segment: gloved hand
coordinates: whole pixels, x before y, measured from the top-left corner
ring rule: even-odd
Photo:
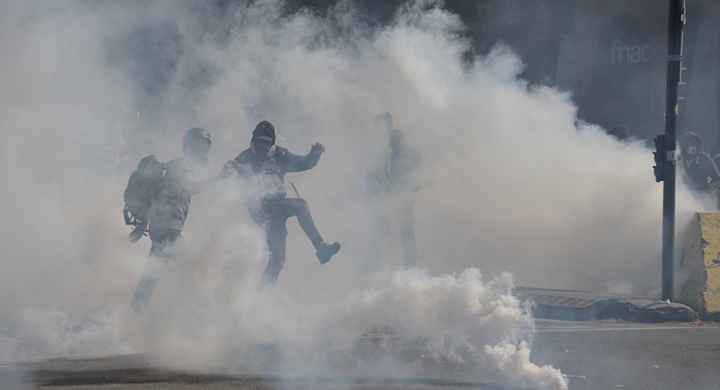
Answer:
[[[319,143],[316,143],[312,145],[311,150],[310,152],[313,154],[320,154],[324,153],[325,149],[323,145]]]

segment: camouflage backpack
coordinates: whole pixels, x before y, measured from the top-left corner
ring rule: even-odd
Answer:
[[[124,200],[125,204],[123,213],[126,224],[138,227],[142,227],[143,233],[148,222],[148,214],[157,190],[158,183],[163,176],[165,169],[164,164],[160,163],[154,155],[149,155],[140,161],[136,170],[132,173],[130,177],[124,193]]]

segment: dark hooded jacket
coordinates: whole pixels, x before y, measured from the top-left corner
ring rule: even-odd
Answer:
[[[256,158],[254,149],[249,148],[242,152],[234,159],[227,162],[224,167],[222,175],[226,177],[236,175],[243,178],[249,178],[254,177],[260,179],[260,184],[263,190],[265,198],[281,198],[286,196],[287,192],[285,188],[284,179],[286,173],[293,172],[301,172],[311,169],[316,166],[320,158],[320,153],[311,152],[303,156],[293,154],[286,149],[276,145],[271,148],[271,150],[263,161],[260,161]]]

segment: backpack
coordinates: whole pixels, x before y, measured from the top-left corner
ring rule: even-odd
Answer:
[[[165,169],[164,164],[160,163],[153,154],[141,159],[136,170],[131,174],[124,192],[124,198],[125,206],[123,212],[126,225],[136,225],[147,224],[148,220],[148,213],[157,191],[159,181],[162,179]]]

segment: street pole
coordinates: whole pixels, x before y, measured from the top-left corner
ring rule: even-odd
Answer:
[[[662,244],[662,300],[673,300],[674,278],[674,265],[676,182],[676,161],[675,157],[677,117],[679,113],[678,92],[678,86],[681,81],[683,45],[684,0],[669,0],[668,58],[667,67],[666,106],[664,147],[665,171],[663,175],[663,221]]]

